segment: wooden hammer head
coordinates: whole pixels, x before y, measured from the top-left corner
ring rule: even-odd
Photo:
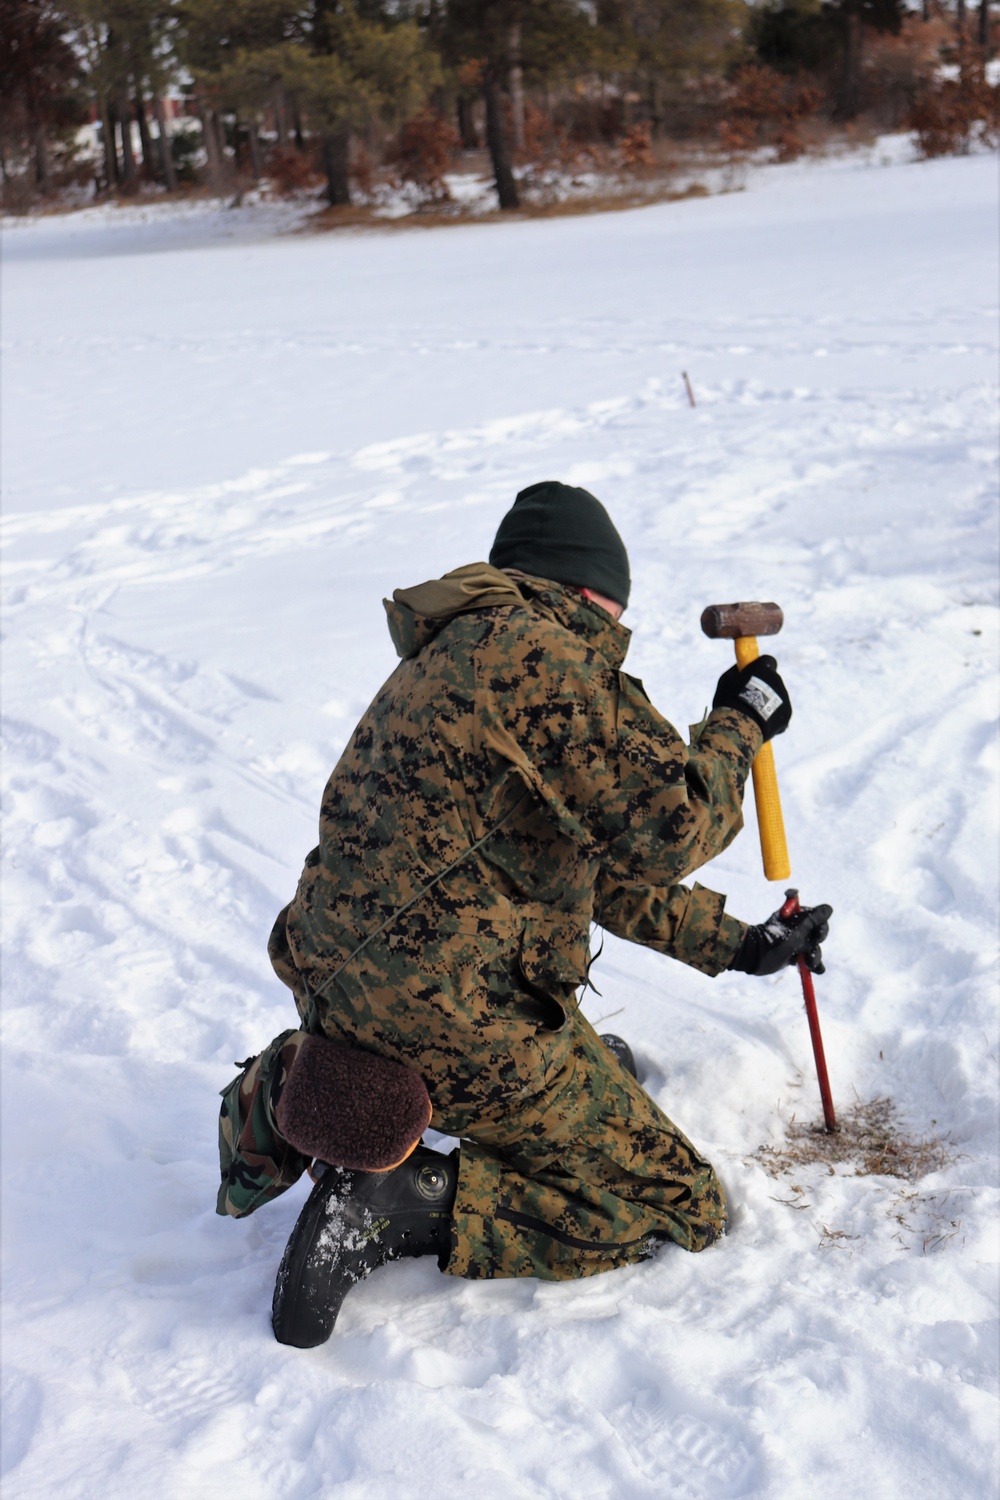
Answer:
[[[743,602],[708,606],[701,615],[701,625],[704,633],[711,638],[737,639],[741,638],[773,635],[779,632],[783,623],[783,612],[777,604],[772,602]]]

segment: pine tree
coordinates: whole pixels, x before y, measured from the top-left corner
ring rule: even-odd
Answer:
[[[148,177],[160,176],[169,188],[175,186],[175,176],[170,158],[162,96],[175,75],[176,63],[172,47],[176,15],[172,0],[70,0],[74,22],[74,45],[83,62],[93,107],[102,127],[106,180],[109,187],[119,184],[127,190],[136,184],[140,170]],[[147,112],[150,100],[160,136],[154,148]],[[142,161],[135,157],[131,124],[137,123]]]
[[[487,138],[501,210],[519,208],[520,197],[513,169],[513,145],[523,126],[523,78],[543,78],[548,72],[569,67],[588,56],[594,7],[578,0],[475,0],[447,0],[447,4],[431,12],[430,28],[447,64],[456,69],[476,63],[486,111]]]
[[[238,139],[241,127],[246,130],[254,173],[260,170],[258,132],[261,114],[269,110],[283,120],[285,101],[286,54],[307,48],[308,8],[291,0],[181,0],[177,8],[178,21],[177,52],[193,80],[192,98],[201,123],[210,181],[217,192],[226,188],[230,174],[223,121],[228,114],[234,117],[234,141]]]
[[[49,135],[86,118],[80,109],[80,62],[69,41],[73,24],[65,9],[49,0],[0,0],[0,168],[6,183],[9,157],[25,149],[31,154],[35,183],[44,193],[50,189]]]
[[[645,108],[654,136],[662,132],[665,99],[684,79],[721,71],[742,46],[741,33],[747,10],[741,0],[614,0],[600,0],[597,9],[600,43],[607,65],[630,76],[632,88],[645,102]]]
[[[833,113],[844,122],[855,118],[861,108],[862,96],[864,43],[866,31],[899,34],[907,9],[905,0],[782,0],[756,9],[750,25],[750,39],[761,61],[788,72],[801,68],[819,72],[833,71]],[[836,60],[831,70],[830,59]]]
[[[349,160],[351,136],[373,121],[398,122],[416,112],[438,79],[437,61],[414,22],[392,5],[363,4],[356,0],[315,0],[310,27],[311,51],[294,55],[294,87],[322,141],[328,200],[334,206],[350,203]]]
[[[436,61],[416,25],[400,5],[376,5],[370,0],[324,0],[296,5],[284,0],[183,0],[182,56],[193,74],[202,117],[211,176],[221,179],[226,171],[218,120],[223,113],[233,113],[246,131],[256,171],[258,118],[269,109],[278,121],[281,138],[289,112],[319,140],[327,179],[327,197],[332,206],[351,202],[349,164],[351,136],[376,120],[393,123],[416,111],[437,79]]]

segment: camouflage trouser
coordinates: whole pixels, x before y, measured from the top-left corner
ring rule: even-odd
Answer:
[[[240,1219],[290,1188],[308,1167],[310,1160],[295,1149],[280,1132],[273,1114],[285,1080],[305,1037],[304,1032],[287,1030],[272,1041],[262,1054],[237,1064],[242,1070],[222,1092],[218,1134],[221,1174],[216,1211]]]
[[[533,1276],[545,1279],[571,1279],[647,1258],[662,1238],[696,1252],[725,1232],[725,1197],[713,1170],[625,1069],[578,1013],[560,1037],[557,1058],[540,1090],[509,1097],[502,1109],[454,1114],[437,1122],[462,1136],[448,1274],[471,1278]],[[242,1218],[292,1185],[309,1163],[280,1134],[274,1116],[278,1093],[307,1033],[284,1032],[225,1089],[220,1120],[221,1183],[217,1211]],[[483,1059],[483,1083],[488,1088],[489,1060]]]
[[[502,1121],[474,1127],[462,1142],[453,1229],[453,1252],[445,1270],[450,1274],[469,1278],[527,1276],[556,1280],[577,1278],[647,1258],[659,1240],[669,1239],[694,1252],[708,1246],[725,1231],[725,1198],[713,1169],[618,1062],[585,1020],[578,1016],[570,1022],[576,1032],[567,1062],[542,1097],[535,1096],[528,1108],[511,1107]]]

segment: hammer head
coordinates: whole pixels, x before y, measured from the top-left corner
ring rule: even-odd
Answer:
[[[772,602],[743,602],[709,606],[702,612],[701,625],[704,633],[711,638],[737,639],[741,638],[773,635],[779,632],[783,623],[783,612],[777,604]]]

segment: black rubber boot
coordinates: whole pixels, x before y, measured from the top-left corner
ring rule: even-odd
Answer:
[[[618,1035],[610,1033],[600,1034],[600,1039],[618,1059],[633,1078],[637,1078],[637,1069],[632,1051],[628,1043]]]
[[[329,1166],[311,1192],[291,1234],[278,1271],[272,1305],[272,1325],[278,1342],[302,1348],[318,1346],[329,1338],[345,1296],[355,1284],[390,1259],[434,1253],[443,1264],[451,1248],[451,1214],[458,1176],[458,1151],[447,1156],[420,1145],[405,1162],[387,1173],[364,1173]]]

